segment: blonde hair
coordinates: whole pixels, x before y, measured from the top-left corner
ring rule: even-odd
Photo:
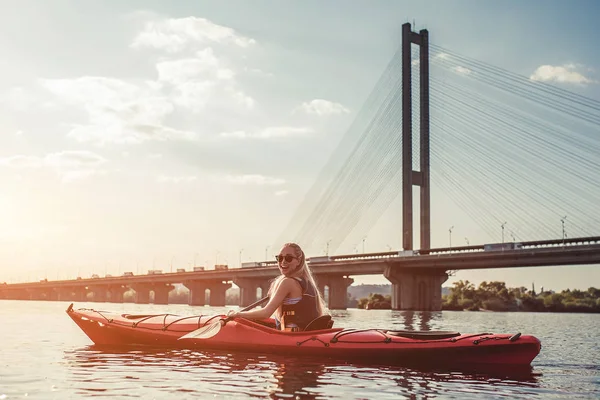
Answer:
[[[282,249],[288,247],[293,247],[295,256],[298,258],[300,264],[300,268],[293,273],[293,277],[300,277],[305,279],[309,285],[312,285],[316,294],[316,302],[318,314],[321,315],[325,314],[326,308],[324,300],[319,290],[312,273],[306,261],[306,258],[304,252],[298,244],[291,242],[283,244]],[[268,291],[268,295],[271,296],[280,283],[286,276],[283,274],[273,280]],[[281,305],[276,312],[277,317],[281,319]]]

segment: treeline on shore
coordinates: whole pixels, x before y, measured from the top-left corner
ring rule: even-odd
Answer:
[[[495,281],[489,282],[483,282],[477,287],[471,282],[462,280],[454,283],[447,294],[442,296],[442,310],[460,310],[477,311],[481,310],[494,311],[562,312],[600,313],[600,289],[591,287],[586,291],[566,289],[560,292],[542,291],[536,293],[534,287],[530,290],[524,287],[514,288],[507,288],[504,282]],[[384,295],[372,292],[368,297],[359,299],[357,306],[364,309],[391,309],[391,295]]]

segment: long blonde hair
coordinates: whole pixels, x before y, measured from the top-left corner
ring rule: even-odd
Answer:
[[[300,268],[294,272],[293,277],[300,277],[305,279],[309,285],[312,285],[316,294],[316,302],[318,314],[321,315],[325,314],[326,308],[324,300],[319,290],[312,273],[306,261],[306,258],[304,252],[298,244],[292,242],[283,244],[282,249],[286,247],[293,247],[295,256],[299,259],[300,264]],[[285,277],[283,274],[273,280],[268,291],[268,295],[271,296],[280,283]],[[281,315],[281,306],[276,310],[276,314],[280,319]]]

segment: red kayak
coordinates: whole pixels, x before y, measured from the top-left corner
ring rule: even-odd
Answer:
[[[225,315],[205,316],[179,316],[171,314],[152,314],[144,315],[122,314],[86,309],[75,310],[71,303],[66,312],[96,345],[127,346],[145,346],[175,348],[185,348],[197,350],[210,349],[268,354],[276,353],[301,357],[305,356],[389,364],[484,365],[500,366],[505,365],[529,365],[540,352],[541,344],[537,338],[529,335],[480,333],[474,334],[461,334],[457,332],[436,331],[428,332],[365,329],[333,328],[328,315],[319,326],[300,332],[285,332],[275,329],[274,320],[250,320],[237,318],[225,323],[227,319]]]

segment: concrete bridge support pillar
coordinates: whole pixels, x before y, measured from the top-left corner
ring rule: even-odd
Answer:
[[[45,300],[44,296],[44,292],[43,290],[35,289],[26,289],[26,290],[28,294],[26,298],[28,300]]]
[[[73,292],[73,300],[80,302],[84,302],[87,301],[88,290],[85,288],[75,288]]]
[[[240,289],[240,301],[239,305],[243,307],[247,306],[258,300],[257,295],[257,289],[261,288],[262,293],[262,297],[266,297],[270,284],[269,282],[262,279],[237,279],[233,281]]]
[[[152,291],[152,285],[144,284],[134,284],[130,286],[132,287],[132,289],[136,292],[135,295],[135,303],[138,304],[149,304],[150,294],[151,289]]]
[[[329,309],[347,309],[347,289],[354,281],[353,279],[342,275],[341,276],[329,275],[319,275],[315,277],[317,283],[318,289],[323,297],[324,295],[326,285],[329,289],[329,300],[327,305]]]
[[[94,287],[89,287],[89,290],[92,292],[93,296],[92,302],[106,302],[107,300],[107,287],[105,286],[92,286]]]
[[[168,295],[170,291],[174,289],[174,286],[170,284],[156,284],[153,286],[154,296],[154,303],[152,304],[168,304]]]
[[[52,288],[44,290],[44,291],[42,295],[43,299],[47,301],[58,301],[58,292]]]
[[[205,292],[208,287],[206,281],[187,281],[182,284],[189,290],[189,295],[188,304],[192,306],[205,306]]]
[[[29,290],[25,289],[14,289],[10,290],[7,290],[7,299],[16,300],[31,300],[31,294]]]
[[[226,302],[226,291],[232,286],[231,283],[220,281],[222,282],[213,282],[209,283],[208,288],[210,290],[210,294],[209,305],[212,306],[225,306]]]
[[[123,296],[125,292],[129,290],[128,287],[126,287],[122,285],[114,285],[108,287],[108,290],[109,302],[116,303],[123,303]]]
[[[69,301],[73,300],[74,296],[74,289],[72,288],[58,288],[53,290],[57,291],[56,292],[58,301]]]
[[[392,309],[403,310],[439,311],[442,307],[441,292],[442,284],[449,278],[445,270],[435,270],[396,268],[387,265],[383,275],[392,283]]]

